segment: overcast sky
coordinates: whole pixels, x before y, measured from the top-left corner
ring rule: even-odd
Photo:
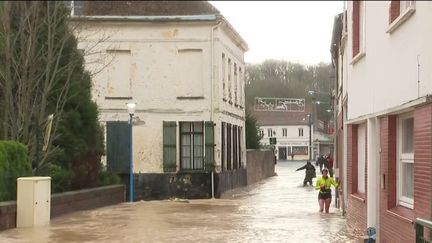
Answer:
[[[225,17],[249,45],[249,50],[245,55],[245,61],[249,63],[258,63],[268,59],[277,59],[291,61],[309,65],[315,64],[321,62],[330,62],[330,44],[334,19],[334,16],[343,11],[343,1],[338,1],[330,2],[326,1],[320,2],[298,1],[299,2],[283,1],[210,1]]]

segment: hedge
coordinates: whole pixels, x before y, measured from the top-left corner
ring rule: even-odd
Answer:
[[[26,146],[20,143],[13,141],[0,141],[0,201],[15,200],[16,198],[16,181],[18,177],[25,176],[32,176],[32,170],[31,163],[28,156],[28,151]]]

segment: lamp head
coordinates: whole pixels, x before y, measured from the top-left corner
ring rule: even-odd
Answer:
[[[129,114],[132,114],[132,116],[135,112],[136,103],[127,103],[127,106]]]

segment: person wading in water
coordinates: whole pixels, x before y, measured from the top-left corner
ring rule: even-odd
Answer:
[[[303,186],[306,186],[308,182],[312,187],[312,179],[316,177],[315,167],[312,165],[310,161],[307,161],[307,164],[301,167],[296,170],[297,171],[305,169],[305,176],[303,184]]]
[[[328,170],[327,168],[323,168],[322,173],[322,177],[321,177],[317,179],[315,189],[319,191],[318,196],[319,204],[319,208],[320,206],[319,212],[323,212],[324,207],[325,205],[325,212],[329,214],[329,209],[331,202],[332,198],[331,191],[331,186],[332,184],[335,188],[335,190],[338,186],[338,185],[334,180],[333,178],[328,176]]]

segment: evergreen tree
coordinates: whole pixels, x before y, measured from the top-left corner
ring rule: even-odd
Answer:
[[[245,121],[246,132],[245,137],[246,135],[246,148],[249,149],[259,149],[260,147],[260,141],[261,137],[258,132],[258,128],[256,124],[256,118],[246,110],[246,123]]]
[[[53,179],[53,191],[60,191],[75,188],[89,187],[97,185],[97,179],[100,168],[100,157],[103,153],[103,135],[98,120],[98,113],[96,104],[91,100],[91,81],[90,74],[85,71],[83,55],[77,49],[77,42],[73,30],[67,20],[68,12],[61,1],[32,2],[4,2],[0,6],[0,107],[3,111],[0,115],[0,139],[7,140],[16,140],[28,146],[34,174],[43,175],[51,175]]]

